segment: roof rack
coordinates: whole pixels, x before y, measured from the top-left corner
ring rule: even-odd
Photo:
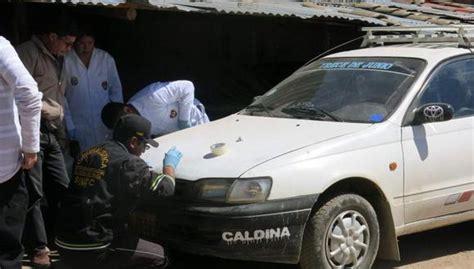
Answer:
[[[457,43],[457,47],[467,48],[471,48],[474,46],[470,43],[474,41],[474,25],[451,25],[447,26],[427,26],[405,27],[363,27],[361,30],[367,32],[361,45],[361,47],[382,46],[390,44],[413,43],[442,43],[446,42],[453,43]]]

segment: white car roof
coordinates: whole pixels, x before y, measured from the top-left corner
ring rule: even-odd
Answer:
[[[453,47],[446,44],[429,44],[409,44],[389,46],[375,47],[366,48],[336,53],[323,58],[346,57],[398,57],[417,58],[426,60],[429,63],[435,63],[454,56],[470,53],[468,49]]]

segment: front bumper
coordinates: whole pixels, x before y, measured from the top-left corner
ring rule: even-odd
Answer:
[[[295,263],[299,261],[300,250],[306,222],[319,195],[311,195],[287,199],[253,204],[237,205],[221,204],[185,201],[176,197],[151,199],[141,205],[132,216],[131,221],[132,229],[141,237],[161,244],[168,248],[199,255],[206,255],[232,259],[287,263]]]

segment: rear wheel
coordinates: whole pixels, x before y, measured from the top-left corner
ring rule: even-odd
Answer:
[[[371,268],[376,256],[379,244],[379,227],[375,211],[369,202],[361,196],[353,194],[344,194],[333,198],[319,208],[309,221],[306,227],[301,254],[300,264],[302,269],[341,268]]]

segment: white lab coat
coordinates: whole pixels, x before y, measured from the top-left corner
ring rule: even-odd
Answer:
[[[129,100],[128,104],[132,105],[138,112],[142,116],[146,118],[151,122],[152,126],[151,134],[155,136],[161,136],[179,130],[178,120],[183,121],[189,121],[192,126],[209,122],[209,119],[205,112],[204,107],[199,101],[194,99],[194,86],[191,81],[182,80],[170,82],[156,82],[149,85],[138,92]]]
[[[78,140],[82,151],[90,147],[109,139],[111,135],[111,131],[102,123],[101,116],[101,110],[108,102],[123,102],[122,88],[113,56],[100,49],[95,48],[91,57],[89,68],[86,67],[74,50],[66,55],[64,65],[67,78],[67,83],[65,95],[66,99],[65,112],[65,117],[69,138]]]

